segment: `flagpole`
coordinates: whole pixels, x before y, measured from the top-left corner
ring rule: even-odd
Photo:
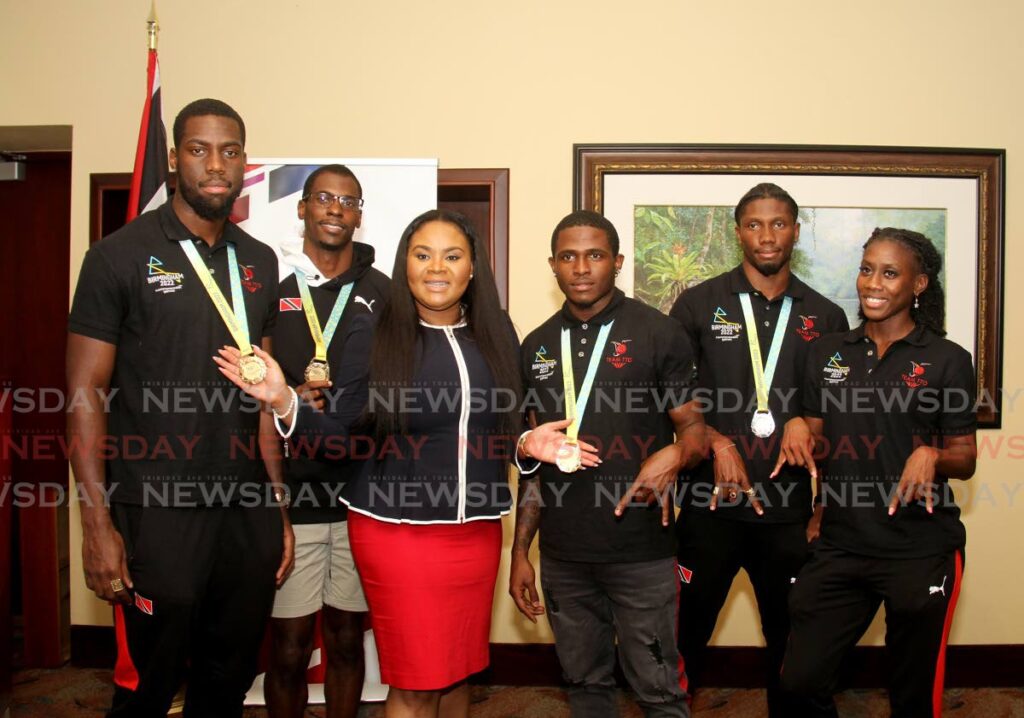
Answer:
[[[148,50],[153,51],[157,50],[159,27],[155,4],[155,0],[152,0],[150,13],[147,19],[148,43]]]
[[[162,119],[162,108],[157,50],[159,27],[155,4],[153,0],[147,23],[148,42],[147,61],[147,94],[143,109],[130,190],[127,220],[130,221],[140,214],[164,203],[167,199],[167,156],[166,135]]]

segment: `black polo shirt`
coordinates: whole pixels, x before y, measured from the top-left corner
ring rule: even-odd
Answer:
[[[775,480],[768,479],[776,460],[785,422],[801,412],[801,376],[808,349],[821,335],[849,329],[844,311],[793,275],[785,292],[770,302],[752,287],[741,265],[682,293],[669,314],[682,323],[695,350],[698,372],[695,397],[700,399],[706,423],[733,441],[744,460],[749,480],[764,504],[765,514],[759,517],[745,498],[733,504],[720,503],[716,514],[722,518],[775,523],[805,522],[810,517],[812,497],[809,475],[804,469],[786,466]],[[776,431],[767,439],[756,438],[749,427],[757,402],[744,316],[739,294],[749,292],[763,360],[767,359],[785,296],[792,297],[792,306],[769,396],[769,406],[776,423]],[[713,458],[701,462],[681,485],[681,505],[685,511],[708,511],[714,482]]]
[[[366,393],[355,388],[364,384],[371,346],[372,328],[387,299],[390,279],[372,267],[376,253],[371,245],[354,242],[352,266],[345,273],[324,282],[316,273],[316,268],[308,258],[299,267],[306,271],[310,293],[322,328],[327,321],[343,286],[352,281],[354,285],[327,353],[333,385],[326,393],[326,400],[335,414],[359,416],[365,406]],[[347,507],[339,500],[343,486],[359,469],[359,463],[351,461],[350,447],[336,434],[318,433],[312,429],[287,440],[288,456],[285,462],[285,478],[291,492],[290,518],[294,524],[303,524],[342,521],[347,518]],[[290,386],[297,387],[305,382],[304,371],[315,354],[315,345],[311,335],[294,271],[290,268],[280,282],[280,309],[273,335],[275,355]],[[338,405],[350,401],[359,404],[348,410]],[[362,356],[347,357],[351,352]]]
[[[271,334],[278,308],[278,262],[272,249],[229,222],[213,248],[189,233],[168,204],[145,214],[91,247],[84,258],[69,319],[69,331],[115,345],[118,349],[110,385],[112,392],[105,448],[106,477],[113,501],[133,504],[187,506],[228,504],[260,500],[265,482],[265,471],[258,450],[259,405],[222,377],[211,357],[219,347],[235,343],[178,241],[192,239],[224,295],[231,301],[226,244],[235,244],[251,342],[256,344]]]
[[[943,437],[969,435],[976,431],[975,396],[975,375],[970,354],[958,345],[919,325],[906,337],[892,344],[879,361],[875,343],[864,334],[863,326],[848,333],[826,336],[813,348],[807,364],[803,401],[806,415],[823,418],[826,444],[822,451],[823,506],[822,540],[853,553],[884,558],[918,558],[951,552],[965,545],[965,530],[959,519],[960,512],[944,477],[936,476],[938,487],[933,514],[929,515],[922,500],[899,508],[891,518],[887,509],[909,455],[921,444],[941,447]]]
[[[580,439],[596,445],[603,462],[600,466],[565,475],[555,465],[543,464],[539,470],[539,487],[543,504],[540,523],[540,549],[544,554],[560,560],[601,563],[647,561],[674,555],[674,529],[662,526],[659,506],[630,506],[621,518],[614,517],[614,508],[635,479],[645,458],[674,441],[674,428],[667,411],[686,403],[693,372],[692,356],[686,336],[673,321],[656,310],[617,291],[604,311],[584,323],[576,319],[565,306],[524,339],[522,354],[526,407],[535,410],[538,423],[565,419],[561,361],[561,328],[570,329],[574,378],[577,394],[582,386],[593,348],[602,354],[581,426]],[[615,320],[605,347],[595,347],[602,324]]]

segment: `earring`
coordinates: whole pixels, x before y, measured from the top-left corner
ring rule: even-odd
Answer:
[[[470,277],[469,278],[471,281],[474,277],[474,274],[471,273]]]
[[[915,294],[915,298],[913,307],[915,310],[920,308],[919,296]]]
[[[614,275],[617,276],[618,276],[621,270],[617,269],[614,271]]]

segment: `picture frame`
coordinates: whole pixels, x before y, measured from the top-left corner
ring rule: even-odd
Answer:
[[[942,227],[948,336],[972,353],[978,374],[978,428],[1001,428],[1004,270],[1005,150],[901,147],[650,144],[576,144],[573,148],[573,207],[601,212],[617,227],[625,260],[619,285],[629,294],[645,289],[633,284],[644,268],[634,266],[634,223],[646,207],[732,208],[746,190],[760,182],[775,182],[790,192],[803,209],[870,213],[925,212]],[[857,251],[869,234],[864,234],[845,252]],[[850,284],[855,283],[856,263],[850,266]],[[814,287],[815,276],[801,277]]]

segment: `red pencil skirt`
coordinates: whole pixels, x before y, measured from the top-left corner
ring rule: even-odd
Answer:
[[[350,511],[348,516],[350,543],[369,607],[383,683],[404,690],[440,690],[486,668],[489,662],[489,636],[493,596],[502,541],[501,520],[483,520],[460,524],[409,525],[389,523]]]

